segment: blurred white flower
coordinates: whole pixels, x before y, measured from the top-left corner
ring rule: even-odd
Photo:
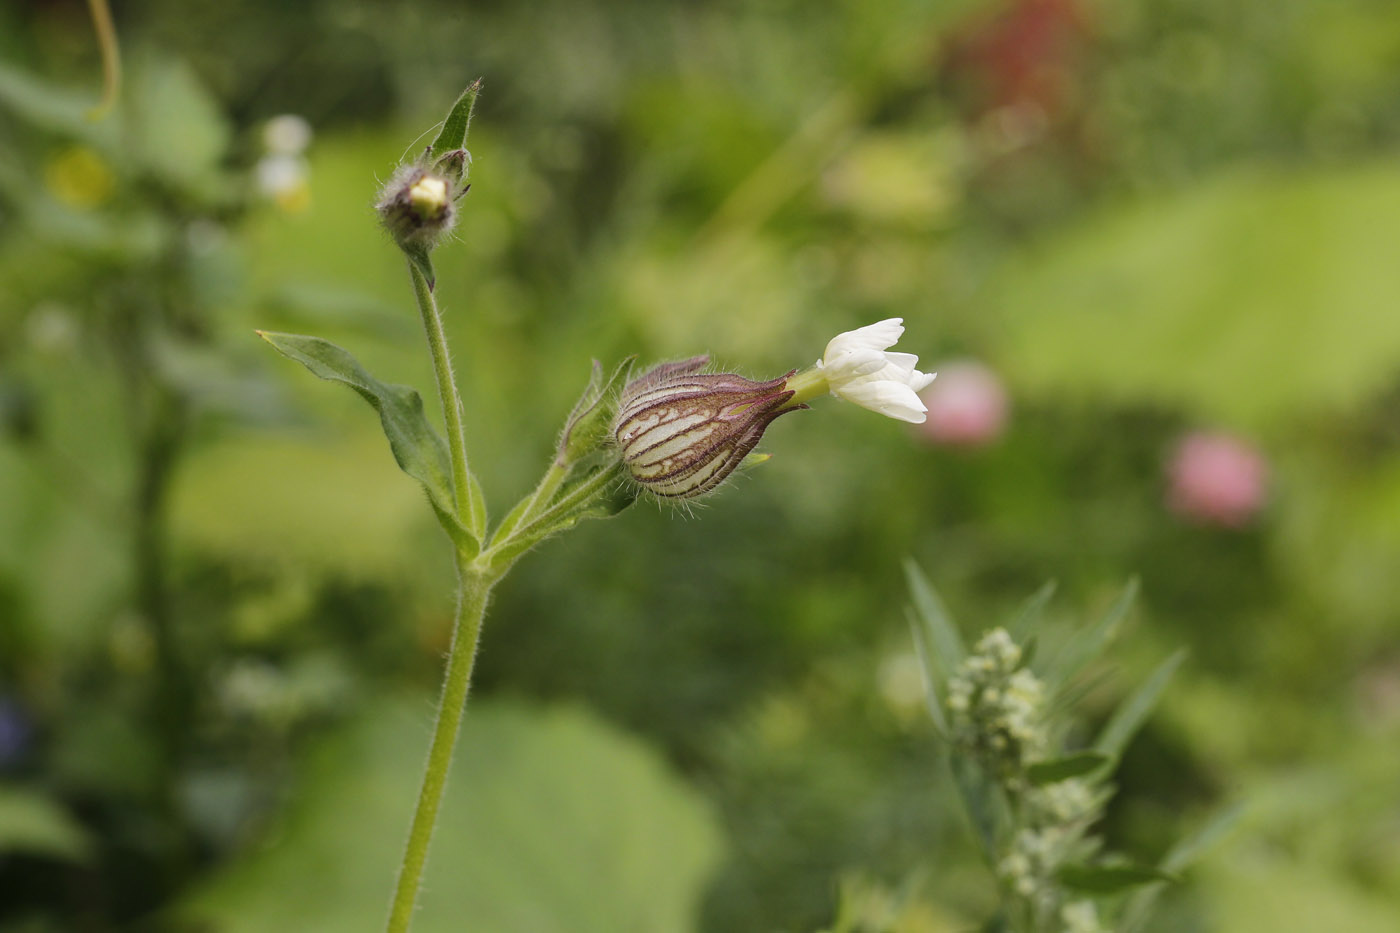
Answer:
[[[275,198],[300,189],[306,182],[306,167],[304,161],[296,156],[282,154],[267,156],[259,160],[256,166],[256,177],[259,190],[266,196]]]
[[[306,118],[293,114],[284,114],[269,119],[263,129],[263,144],[268,153],[286,155],[300,155],[308,146],[312,137],[312,129]]]
[[[904,329],[901,318],[893,318],[841,334],[829,342],[823,357],[816,365],[826,380],[832,394],[889,417],[912,423],[924,423],[927,410],[917,394],[934,380],[935,374],[920,373],[915,367],[919,359],[913,354],[888,351],[898,340]]]

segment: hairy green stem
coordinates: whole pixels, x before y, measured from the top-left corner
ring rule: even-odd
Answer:
[[[469,689],[486,607],[491,590],[500,575],[479,570],[458,555],[459,595],[451,647],[426,768],[397,882],[387,926],[388,933],[407,933],[410,927],[430,843],[446,784]]]
[[[408,265],[434,368],[437,386],[446,425],[454,494],[459,519],[480,540],[484,537],[486,518],[484,501],[468,470],[460,397],[453,373],[444,330],[432,288],[419,267],[409,260]]]

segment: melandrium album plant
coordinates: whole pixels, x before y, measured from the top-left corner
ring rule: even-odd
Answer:
[[[587,518],[615,516],[643,494],[674,501],[704,495],[719,485],[754,448],[772,420],[828,393],[901,421],[922,422],[925,410],[917,395],[934,377],[915,370],[916,356],[889,351],[904,330],[897,318],[836,336],[814,366],[761,383],[730,373],[704,373],[707,356],[662,365],[629,380],[626,362],[607,376],[595,361],[590,382],[566,420],[553,455],[536,487],[492,527],[480,485],[467,460],[462,418],[464,407],[451,364],[442,317],[434,293],[433,250],[454,227],[472,161],[465,144],[480,81],[468,87],[450,111],[435,141],[419,157],[396,171],[375,204],[380,221],[403,253],[427,341],[446,429],[445,438],[430,424],[417,390],[376,380],[349,352],[317,337],[259,332],[267,342],[320,377],[350,386],[376,409],[397,464],[423,487],[432,510],[452,542],[459,585],[455,623],[428,760],[390,910],[387,930],[400,933],[409,927],[468,692],[483,619],[492,590],[519,557],[542,540]]]

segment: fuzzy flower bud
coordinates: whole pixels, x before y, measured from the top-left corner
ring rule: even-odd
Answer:
[[[794,392],[787,388],[787,376],[765,382],[755,382],[732,373],[708,374],[699,372],[708,362],[708,356],[658,366],[624,387],[614,423],[614,436],[624,463],[633,479],[648,491],[662,498],[688,498],[702,495],[719,485],[755,447],[769,423],[781,414],[807,406],[790,404]]]
[[[456,220],[455,203],[460,194],[451,178],[415,166],[405,166],[384,188],[376,205],[381,221],[400,246],[405,249],[430,248],[451,230]]]

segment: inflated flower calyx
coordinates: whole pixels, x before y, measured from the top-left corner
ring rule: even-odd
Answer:
[[[787,376],[759,383],[731,373],[708,374],[700,372],[710,359],[706,355],[658,366],[624,386],[614,423],[614,437],[627,472],[636,483],[657,497],[680,499],[700,496],[721,484],[758,443],[769,423],[779,415],[807,406],[791,404],[793,392],[786,388]]]

